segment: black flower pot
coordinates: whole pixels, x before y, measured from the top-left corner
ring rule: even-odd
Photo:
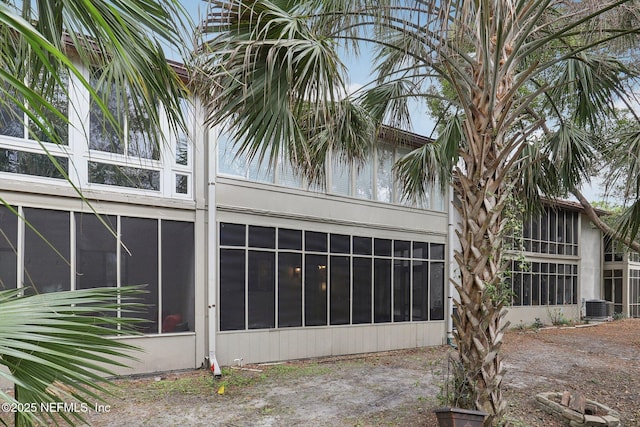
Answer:
[[[458,408],[445,407],[437,409],[434,411],[438,420],[438,425],[441,427],[482,427],[485,419],[488,414],[482,411],[462,409]]]

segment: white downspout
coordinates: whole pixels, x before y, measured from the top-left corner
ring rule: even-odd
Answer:
[[[213,138],[209,130],[208,141],[208,166],[207,189],[207,217],[208,221],[207,238],[207,318],[209,366],[214,376],[221,376],[221,371],[215,355],[216,345],[217,315],[217,265],[216,263],[217,255],[216,196],[217,145],[217,138]]]

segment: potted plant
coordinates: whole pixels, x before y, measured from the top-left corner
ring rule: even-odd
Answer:
[[[448,360],[448,365],[446,378],[439,397],[445,406],[434,410],[440,427],[482,427],[485,419],[488,414],[482,411],[469,408],[475,408],[475,397],[471,388],[464,374],[460,361],[449,355]]]

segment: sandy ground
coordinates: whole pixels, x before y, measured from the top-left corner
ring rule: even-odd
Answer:
[[[109,398],[109,412],[89,412],[87,418],[89,426],[391,426],[433,426],[437,424],[432,410],[440,405],[438,398],[447,370],[447,355],[452,349],[444,347],[292,362],[273,366],[244,366],[252,370],[225,370],[222,378],[214,381],[210,373],[204,370],[162,374],[157,376],[118,380],[117,398]],[[599,401],[620,412],[624,426],[640,426],[640,319],[629,319],[590,327],[534,330],[512,330],[506,336],[504,346],[505,364],[508,371],[505,379],[504,394],[509,403],[508,416],[511,426],[563,426],[560,422],[539,409],[534,398],[536,393],[544,391],[578,391],[587,398]],[[217,393],[224,385],[224,394]]]

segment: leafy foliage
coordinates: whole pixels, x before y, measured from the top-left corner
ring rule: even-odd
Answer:
[[[0,371],[0,377],[15,384],[16,396],[11,396],[0,390],[0,399],[10,403],[30,403],[77,402],[84,403],[92,407],[96,402],[104,400],[98,392],[108,392],[103,385],[106,376],[115,375],[110,366],[124,367],[127,360],[133,360],[131,353],[139,348],[112,338],[119,335],[136,335],[133,326],[138,321],[134,318],[137,307],[134,298],[140,289],[130,288],[100,288],[25,296],[23,289],[0,291],[0,364],[7,368],[8,372]],[[28,425],[35,423],[46,425],[57,424],[58,420],[53,413],[25,411],[16,413],[17,425]],[[82,420],[82,412],[59,412],[59,416],[70,424]]]

